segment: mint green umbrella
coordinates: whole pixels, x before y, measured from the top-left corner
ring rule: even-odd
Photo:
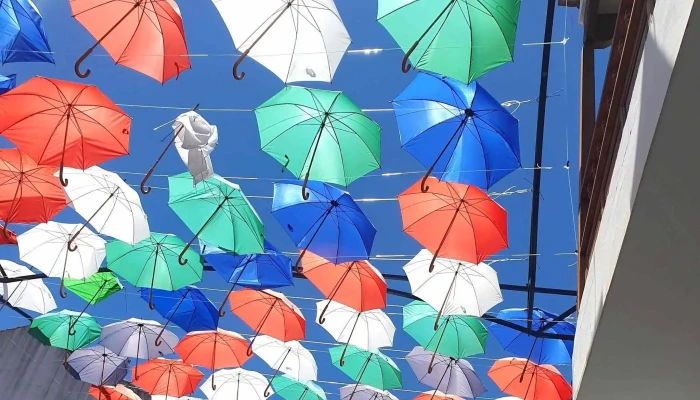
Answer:
[[[272,156],[299,179],[304,175],[304,184],[302,188],[304,199],[308,200],[306,185],[309,179],[346,186],[358,178],[379,167],[380,145],[380,127],[370,119],[348,98],[342,92],[319,90],[293,86],[288,86],[278,93],[255,110],[261,141],[261,149]]]
[[[345,346],[338,346],[330,348],[329,350],[333,364],[352,379],[359,384],[360,383],[384,390],[402,388],[401,376],[401,372],[394,362],[388,357],[378,351],[367,351],[349,344],[341,366],[340,360]]]
[[[192,232],[196,232],[194,236],[183,249],[178,260],[181,265],[185,265],[187,261],[184,257],[185,252],[197,238],[213,245],[238,254],[258,254],[264,252],[264,227],[258,215],[241,190],[239,186],[215,175],[195,185],[191,174],[185,173],[169,177],[169,199],[168,204]]]
[[[493,69],[512,60],[514,49],[517,23],[522,0],[378,0],[378,22],[383,25],[406,53],[402,63],[402,70],[407,73],[410,68],[407,64],[408,58],[417,69],[429,71],[461,81],[468,84]]]
[[[271,382],[274,393],[286,400],[326,400],[326,396],[324,390],[312,381],[308,380],[304,381],[297,380],[290,376],[285,374],[280,376],[274,377]],[[269,392],[267,390],[264,395],[269,396]]]
[[[150,237],[133,245],[117,240],[110,242],[106,245],[107,259],[107,267],[112,271],[118,274],[136,287],[150,288],[149,307],[155,309],[152,300],[153,288],[171,291],[177,290],[200,281],[202,277],[203,267],[196,252],[186,249],[183,241],[171,234],[151,233]],[[184,266],[178,265],[178,256],[183,253],[187,255],[188,259]]]
[[[81,348],[89,344],[98,339],[101,333],[101,327],[90,315],[67,310],[63,310],[56,313],[49,313],[33,319],[29,329],[29,334],[45,345],[64,349],[71,351]]]

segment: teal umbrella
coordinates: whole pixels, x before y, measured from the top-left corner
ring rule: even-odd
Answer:
[[[98,339],[101,333],[101,326],[89,315],[68,310],[64,310],[56,313],[49,313],[34,319],[30,325],[29,334],[45,345],[64,349],[71,351],[81,348],[89,344]]]
[[[287,400],[326,400],[326,396],[324,390],[312,381],[308,380],[304,381],[297,380],[290,376],[285,374],[272,379],[271,383],[274,393]],[[267,390],[265,393],[266,397],[270,395]]]
[[[366,351],[352,345],[348,345],[347,350],[343,359],[343,364],[340,363],[341,356],[344,350],[345,346],[339,346],[330,348],[329,350],[333,364],[352,379],[358,384],[360,383],[384,390],[402,388],[401,376],[401,372],[394,362],[388,357],[378,351]]]

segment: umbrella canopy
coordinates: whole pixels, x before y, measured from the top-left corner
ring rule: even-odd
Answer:
[[[347,385],[340,388],[340,396],[341,400],[350,400],[351,396],[355,400],[399,400],[396,396],[385,390],[381,390],[367,385],[355,384],[353,385]]]
[[[8,303],[12,306],[29,310],[42,314],[49,312],[56,309],[56,303],[51,293],[41,279],[36,279],[17,282],[0,284],[0,296]],[[3,278],[12,278],[33,275],[33,272],[26,267],[7,260],[0,260],[0,272]],[[4,304],[0,308],[4,308]]]
[[[555,400],[569,400],[572,395],[572,388],[566,380],[553,365],[539,365],[521,358],[507,358],[505,359],[497,360],[489,370],[487,374],[504,393],[526,400],[550,399]]]
[[[156,311],[162,316],[167,319],[166,325],[171,322],[188,332],[204,330],[212,330],[217,328],[219,320],[217,309],[209,299],[197,288],[193,286],[187,286],[176,291],[158,290],[153,290],[153,296],[156,300],[154,302]],[[150,289],[144,288],[140,289],[140,297],[145,301],[149,301],[150,295]]]
[[[306,81],[315,81],[330,82],[341,60],[351,41],[333,0],[314,0],[313,4],[300,0],[292,0],[282,3],[275,0],[260,0],[253,3],[240,0],[221,0],[214,3],[222,17],[238,51],[243,53],[234,66],[234,78],[241,79],[245,76],[245,72],[238,74],[236,68],[246,56],[250,56],[279,77],[283,82]]]
[[[59,178],[64,187],[69,182],[63,178],[63,166],[84,169],[120,156],[128,154],[131,118],[94,86],[35,76],[10,92],[0,97],[0,133],[39,164],[59,166]]]
[[[29,334],[45,345],[65,349],[71,351],[81,348],[93,342],[100,337],[101,327],[92,317],[87,314],[80,314],[76,312],[68,310],[64,310],[56,313],[50,313],[36,318],[30,323]],[[70,325],[73,325],[71,332]]]
[[[0,95],[1,95],[12,89],[16,86],[16,74],[12,74],[7,76],[1,75],[0,76]]]
[[[389,32],[406,54],[402,66],[403,72],[408,72],[408,58],[417,69],[432,71],[468,83],[475,80],[491,70],[513,60],[516,30],[521,0],[484,1],[480,0],[419,0],[408,2],[400,0],[379,0],[377,19]]]
[[[94,305],[124,288],[119,281],[111,272],[99,272],[85,279],[66,279],[65,284],[66,289],[75,294],[85,301],[90,305]]]
[[[364,114],[356,105],[341,92],[329,91],[292,86],[288,86],[255,110],[261,141],[261,149],[272,156],[295,176],[300,179],[304,177],[304,189],[309,180],[326,182],[345,186],[379,167],[380,135],[381,128]],[[304,199],[308,199],[308,193],[303,189]]]
[[[91,73],[88,68],[84,73],[80,72],[80,65],[100,43],[116,64],[122,65],[149,76],[162,84],[191,67],[186,44],[183,24],[179,8],[174,0],[131,0],[114,2],[110,0],[70,0],[72,15],[96,39],[96,43],[79,58],[75,65],[75,73],[83,79]],[[145,19],[150,23],[140,23]]]
[[[401,372],[394,362],[389,358],[378,351],[366,351],[351,345],[347,351],[344,364],[340,365],[340,360],[341,356],[344,351],[344,346],[331,347],[329,350],[333,364],[337,367],[354,381],[383,390],[401,388]]]
[[[413,81],[393,102],[403,148],[428,169],[425,179],[432,174],[441,180],[473,185],[487,189],[520,166],[520,151],[517,119],[476,82],[466,85],[458,81],[434,74],[419,73]]]
[[[384,347],[392,347],[395,327],[389,317],[380,309],[361,312],[333,301],[325,300],[316,303],[317,307],[317,322],[323,326],[333,337],[335,341],[352,345],[365,350],[374,350]],[[321,324],[320,317],[325,308],[325,322]],[[345,358],[341,357],[341,364]]]
[[[420,383],[425,384],[443,392],[471,398],[475,398],[485,392],[486,389],[478,377],[472,366],[466,361],[438,355],[431,369],[429,366],[432,361],[432,354],[419,347],[415,347],[405,358],[418,378]]]
[[[133,384],[145,390],[150,394],[157,394],[177,397],[190,394],[196,391],[198,385],[203,377],[203,373],[194,368],[192,365],[183,363],[181,360],[174,360],[161,358],[157,358],[146,362],[139,366],[140,371],[134,368],[132,380]]]
[[[309,381],[318,379],[318,370],[316,362],[310,351],[305,348],[296,340],[291,340],[285,342],[266,335],[261,335],[257,339],[252,347],[254,353],[269,365],[275,371],[275,375],[280,372],[287,376],[300,381]]]
[[[143,400],[131,390],[124,386],[119,383],[116,387],[108,386],[93,386],[89,389],[88,394],[94,398],[100,400]]]
[[[413,398],[413,400],[462,400],[464,399],[456,395],[446,394],[438,390],[433,390],[435,391],[430,391],[424,392]],[[498,400],[506,400],[506,398],[502,398]],[[520,400],[518,399],[510,399],[513,400]]]
[[[96,346],[77,350],[70,355],[67,360],[68,372],[76,379],[98,386],[108,385],[114,386],[120,383],[126,376],[128,372],[128,359],[117,355],[110,350],[103,346]]]
[[[35,5],[31,0],[5,0],[0,3],[0,25],[2,29],[0,33],[0,64],[12,62],[46,62],[55,63],[52,54],[43,25],[43,19]]]
[[[271,386],[276,394],[286,400],[326,400],[326,395],[323,389],[311,380],[301,381],[287,375],[283,375],[272,378]]]
[[[398,196],[404,230],[434,255],[427,271],[432,272],[438,257],[445,257],[473,263],[479,263],[489,256],[507,247],[507,212],[478,187],[455,183],[441,182],[431,176],[428,180],[431,189],[424,193],[421,188],[421,183],[417,182]]]
[[[132,357],[137,359],[151,359],[159,356],[173,353],[173,349],[178,342],[178,337],[174,334],[166,330],[161,334],[162,325],[155,321],[131,318],[127,320],[106,325],[102,330],[100,337],[100,343],[120,356]],[[162,343],[156,346],[155,342],[159,335],[162,339]]]
[[[175,352],[181,357],[184,362],[201,366],[211,370],[215,370],[230,367],[240,367],[252,357],[247,355],[248,341],[237,333],[217,328],[219,329],[208,331],[197,331],[188,333],[175,347]]]
[[[16,233],[11,230],[7,229],[4,225],[0,231],[0,245],[11,244],[17,244]]]
[[[216,378],[216,389],[212,389],[212,377],[207,379],[200,389],[209,400],[265,400],[267,397],[264,393],[269,381],[260,373],[239,368],[221,370]]]
[[[299,249],[303,249],[297,263],[297,268],[307,250],[334,263],[368,259],[376,232],[375,228],[348,193],[321,182],[309,182],[308,187],[310,198],[305,200],[300,189],[302,181],[282,181],[275,183],[272,210],[273,215]]]
[[[218,143],[218,130],[216,125],[211,125],[200,115],[194,111],[189,111],[178,116],[172,125],[174,132],[177,132],[174,139],[174,143],[178,153],[191,175],[195,184],[196,184],[213,176],[213,168],[210,156]]]

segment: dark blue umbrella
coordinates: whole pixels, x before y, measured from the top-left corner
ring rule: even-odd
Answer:
[[[229,292],[229,295],[237,285],[243,287],[257,290],[270,289],[293,285],[293,278],[290,258],[280,253],[272,244],[265,240],[263,254],[236,255],[200,241],[201,253],[206,261],[210,265],[228,282],[233,284]],[[223,309],[228,297],[227,295],[219,309],[219,316],[223,317],[225,313]]]
[[[44,29],[41,15],[34,5],[30,0],[2,0],[0,4],[0,64],[11,62],[54,62]]]
[[[16,76],[17,75],[14,74],[7,76],[0,75],[0,95],[1,95],[12,89],[16,86]]]
[[[573,341],[567,340],[540,338],[534,337],[499,324],[492,323],[489,328],[504,349],[514,355],[532,360],[539,364],[567,364],[572,362]],[[497,314],[497,318],[525,327],[527,323],[527,309],[504,309]],[[536,331],[555,319],[557,315],[534,307],[532,317],[532,330]],[[548,333],[570,335],[575,335],[575,325],[562,320],[544,331]]]
[[[452,79],[428,73],[419,73],[409,86],[394,100],[393,104],[401,137],[402,147],[428,169],[421,185],[423,192],[428,192],[425,182],[431,174],[444,181],[468,184],[487,189],[520,166],[520,155],[518,131],[518,121],[498,102],[476,82],[467,85]]]
[[[322,182],[309,182],[307,186],[310,196],[307,201],[301,196],[302,181],[284,181],[275,183],[272,209],[272,213],[301,252],[295,266],[299,270],[300,261],[304,253],[308,250],[336,264],[344,262],[367,259],[370,253],[376,230],[348,193]]]

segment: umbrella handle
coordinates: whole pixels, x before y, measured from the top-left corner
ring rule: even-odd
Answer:
[[[165,330],[165,327],[163,327],[161,331],[159,333],[154,341],[155,346],[157,347],[161,345],[162,343],[162,342],[161,338]]]
[[[154,167],[153,167],[148,170],[148,171],[142,180],[140,184],[140,189],[141,193],[145,195],[151,192],[152,188],[150,187],[146,187],[145,184],[150,177],[154,171]]]
[[[433,256],[433,257],[429,266],[429,273],[432,273],[434,269],[435,265],[434,265],[438,255],[438,252],[436,252]]]
[[[269,391],[271,387],[271,381],[269,381],[267,386],[264,392],[264,395],[266,398],[270,396],[272,394]],[[274,377],[273,378],[274,380]]]
[[[428,192],[428,191],[430,187],[426,184],[429,177],[431,176],[433,169],[434,166],[431,166],[430,168],[423,177],[421,181],[421,192],[424,193]]]
[[[179,80],[180,72],[180,68],[177,62],[173,63],[175,64],[176,70],[176,76],[175,80]]]
[[[242,53],[234,64],[232,70],[233,77],[237,80],[241,80],[245,77],[246,73],[244,72],[238,73],[238,68],[242,61],[248,56],[250,49],[250,48],[243,53]]]
[[[61,297],[65,299],[67,297],[67,293],[64,290],[64,282],[63,277],[60,282],[59,289],[59,293]]]
[[[325,314],[330,304],[330,302],[329,300],[326,304],[319,317],[319,324],[323,325],[326,320],[325,315]]]
[[[178,259],[178,263],[182,266],[186,265],[188,263],[188,259],[183,257],[185,256],[184,255],[189,248],[190,247],[190,243],[188,243],[183,249],[181,253],[179,254]]]
[[[83,74],[80,70],[80,68],[82,63],[92,52],[95,47],[93,46],[83,53],[80,57],[76,62],[74,66],[74,71],[77,76],[81,78],[86,78],[90,75],[91,71],[88,67]]]
[[[254,342],[257,337],[257,332],[256,334],[251,340],[247,349],[246,353],[248,357],[250,357],[254,354],[253,353],[252,347]]]
[[[151,310],[155,310],[155,305],[153,302],[153,289],[152,287],[149,293],[149,299],[148,303],[149,307]]]
[[[308,200],[310,196],[310,194],[307,190],[308,181],[309,177],[309,173],[307,171],[302,187],[302,196],[304,200]]]
[[[417,47],[420,41],[421,40],[417,40],[405,54],[402,60],[401,68],[403,73],[406,73],[410,71],[411,67],[409,63],[409,58],[410,56],[414,51]]]
[[[345,364],[344,359],[346,353],[347,347],[348,349],[348,344],[346,344],[341,355],[339,363],[342,368]]]
[[[285,153],[284,157],[286,160],[285,164],[284,164],[282,169],[281,172],[284,172],[287,167],[291,161],[287,155]]]

